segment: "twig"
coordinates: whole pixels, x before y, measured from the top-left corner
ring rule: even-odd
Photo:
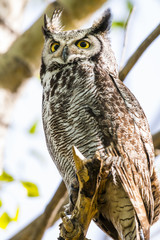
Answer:
[[[121,71],[123,67],[124,63],[125,55],[126,51],[126,47],[128,38],[128,31],[131,18],[131,17],[133,13],[135,8],[133,6],[130,11],[126,22],[124,28],[125,29],[124,32],[124,38],[123,45],[122,54],[121,58],[119,71]]]
[[[119,73],[119,78],[123,81],[129,72],[133,67],[143,53],[150,44],[159,36],[160,32],[160,23],[151,33],[142,43],[137,49],[131,57],[130,57],[125,66]]]

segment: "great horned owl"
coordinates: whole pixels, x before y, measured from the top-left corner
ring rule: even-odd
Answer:
[[[160,210],[160,196],[159,185],[153,165],[154,157],[154,150],[150,130],[144,113],[137,100],[125,85],[119,80],[118,75],[117,66],[108,35],[110,27],[111,17],[110,10],[106,10],[100,20],[94,23],[90,28],[79,30],[63,31],[60,25],[60,15],[58,11],[55,11],[51,19],[46,16],[43,29],[45,39],[40,72],[43,89],[43,111],[42,115],[46,140],[49,152],[61,175],[67,187],[73,206],[76,200],[78,186],[72,154],[72,146],[75,145],[86,158],[92,158],[97,150],[101,154],[101,158],[106,162],[114,160],[119,167],[117,170],[113,167],[106,183],[106,188],[102,197],[103,201],[100,201],[99,212],[96,217],[96,221],[99,226],[114,239],[149,239],[149,228],[158,218]]]

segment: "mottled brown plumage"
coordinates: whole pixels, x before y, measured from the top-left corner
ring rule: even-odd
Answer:
[[[159,183],[153,166],[154,158],[154,150],[150,130],[144,113],[137,100],[124,84],[118,78],[118,74],[116,61],[110,45],[110,41],[108,37],[108,31],[110,27],[110,12],[108,9],[99,21],[93,24],[91,28],[82,30],[62,31],[59,25],[59,12],[55,12],[51,20],[45,17],[45,24],[43,30],[45,37],[45,42],[42,55],[41,74],[41,79],[43,87],[43,122],[47,145],[50,153],[69,191],[71,202],[74,206],[76,200],[78,188],[74,164],[72,156],[72,146],[75,145],[86,158],[92,158],[97,150],[99,151],[102,158],[106,165],[111,166],[111,170],[102,193],[99,195],[99,213],[95,216],[95,220],[100,227],[114,239],[124,239],[128,240],[137,239],[149,239],[149,234],[150,226],[158,219],[160,211],[160,194]]]

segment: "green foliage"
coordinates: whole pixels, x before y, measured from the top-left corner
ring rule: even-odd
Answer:
[[[9,216],[7,212],[4,212],[0,217],[0,228],[5,229],[6,229],[9,223],[13,221],[17,221],[18,220],[19,212],[19,208],[17,208],[15,216],[12,218]]]
[[[23,186],[27,191],[27,196],[30,197],[35,197],[39,196],[39,192],[38,187],[34,183],[26,181],[17,180],[19,183],[20,181]],[[15,181],[15,179],[9,174],[4,171],[3,172],[0,176],[0,181],[9,182]],[[0,199],[0,207],[2,206],[2,202]]]
[[[36,131],[38,123],[38,121],[36,121],[31,127],[29,130],[29,132],[30,134],[34,134]]]
[[[0,181],[10,182],[14,181],[14,178],[9,174],[4,171],[3,171],[1,175],[0,176]]]
[[[39,191],[37,186],[36,185],[36,184],[29,182],[25,181],[21,181],[22,185],[24,186],[27,191],[27,196],[30,197],[38,197],[39,195]]]
[[[16,213],[14,217],[13,219],[12,217],[12,221],[17,221],[18,220],[19,212],[19,206],[16,211]]]
[[[1,215],[0,220],[0,228],[5,229],[6,229],[6,228],[11,221],[11,219],[9,215],[8,216],[7,212],[5,212]]]
[[[0,181],[7,182],[17,181],[22,183],[23,187],[27,190],[27,196],[30,197],[35,197],[39,196],[39,194],[38,187],[33,183],[25,181],[16,180],[9,174],[4,171],[3,172],[0,176]],[[17,208],[16,213],[14,217],[10,217],[10,216],[5,210],[0,217],[0,228],[2,229],[6,229],[10,222],[16,221],[18,220],[19,212],[19,208]],[[0,200],[0,207],[2,207],[2,200]]]
[[[133,1],[127,0],[126,5],[127,3],[127,9],[131,12],[133,10],[133,6],[134,6],[132,2]]]
[[[112,26],[114,28],[118,28],[116,27],[120,28],[124,28],[125,26],[125,20],[121,20],[123,21],[113,21]]]
[[[126,28],[126,24],[127,20],[125,19],[123,19],[119,21],[113,21],[112,26],[114,28],[118,28],[125,29]],[[127,10],[129,11],[129,15],[132,11],[134,6],[132,2],[133,1],[127,0],[126,3]]]

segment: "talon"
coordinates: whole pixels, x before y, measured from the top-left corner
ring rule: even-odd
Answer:
[[[73,209],[73,206],[72,208],[71,203],[69,203],[65,205],[64,208],[65,210],[64,211],[66,215],[70,215]]]
[[[62,220],[66,215],[65,212],[60,212],[60,216]]]
[[[74,228],[74,226],[71,220],[66,216],[62,218],[63,224],[64,227],[67,232],[69,233],[73,232]]]

